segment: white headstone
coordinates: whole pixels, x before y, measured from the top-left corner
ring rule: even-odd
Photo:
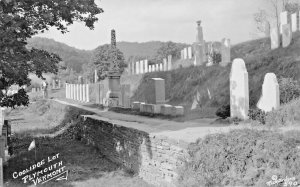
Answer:
[[[188,57],[188,49],[186,48],[184,48],[184,59],[187,59]]]
[[[280,43],[279,44],[280,36],[281,35],[279,35],[277,27],[275,27],[271,29],[270,38],[271,36],[271,49],[275,49],[279,47]]]
[[[194,65],[197,66],[202,65],[204,61],[204,56],[203,51],[204,53],[203,46],[201,45],[196,43],[194,46],[195,54]]]
[[[296,24],[298,24],[297,21],[297,13],[295,13],[291,15],[291,20],[292,28],[292,32],[296,32],[297,30],[298,25]]]
[[[94,82],[96,83],[98,80],[98,74],[96,69],[95,68],[94,75]]]
[[[167,60],[168,66],[167,64],[168,68],[167,70],[170,71],[172,70],[172,55],[168,55],[168,62]]]
[[[144,61],[140,61],[140,74],[143,74],[144,72]]]
[[[282,35],[283,29],[283,25],[288,24],[288,12],[286,11],[282,12],[280,14],[280,32]]]
[[[231,116],[232,118],[236,117],[240,119],[244,120],[248,119],[249,101],[249,94],[248,77],[248,73],[243,59],[235,59],[232,64],[232,66],[230,76],[230,104]]]
[[[83,94],[83,88],[82,84],[79,84],[79,101],[83,101],[83,96],[82,98]]]
[[[167,59],[165,57],[163,60],[163,67],[164,71],[168,71],[168,66]]]
[[[159,71],[163,71],[163,64],[161,62],[159,65]]]
[[[192,47],[190,47],[192,46],[188,47],[188,59],[192,59]]]
[[[159,64],[155,64],[156,68],[155,69],[156,72],[159,71]]]
[[[289,46],[292,40],[292,35],[291,28],[290,24],[286,24],[282,26],[282,47],[286,47]]]
[[[86,84],[83,84],[82,87],[83,92],[82,97],[82,101],[85,102],[86,102]]]
[[[132,69],[132,73],[133,75],[136,74],[135,63],[136,62],[132,62],[132,66],[131,64]]]
[[[225,66],[231,61],[231,50],[230,39],[225,39],[225,37],[222,41],[221,54],[222,61],[221,61],[220,65]]]
[[[139,62],[136,62],[136,67],[135,65],[136,69],[136,74],[140,74],[140,67]]]
[[[145,72],[143,73],[148,73],[149,72],[148,65],[148,60],[144,60],[144,61]]]
[[[277,110],[280,106],[280,97],[279,86],[276,75],[273,73],[267,73],[265,76],[264,81],[262,87],[262,95],[258,103],[257,102],[257,107],[262,110],[266,112],[269,112],[273,110]]]

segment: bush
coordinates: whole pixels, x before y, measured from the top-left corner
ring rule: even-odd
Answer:
[[[280,97],[280,103],[283,104],[290,102],[290,101],[299,97],[300,97],[300,87],[298,81],[294,81],[293,79],[289,78],[281,78],[279,79]]]
[[[266,114],[267,116],[266,112],[265,112],[260,109],[256,108],[254,109],[250,109],[248,115],[251,120],[258,121],[262,124],[265,124],[266,122]]]
[[[216,112],[216,114],[217,116],[222,118],[223,119],[227,119],[225,118],[230,117],[230,105],[224,105],[220,107]]]
[[[300,118],[300,99],[298,98],[288,103],[283,105],[277,110],[272,111],[267,114],[266,117],[266,124],[272,126],[284,126],[292,124],[299,124]]]
[[[299,182],[300,176],[300,149],[297,148],[299,140],[294,137],[300,137],[300,131],[294,132],[293,136],[276,133],[269,131],[263,131],[247,129],[235,130],[225,134],[214,134],[206,136],[203,140],[199,140],[189,147],[190,158],[185,164],[183,168],[180,168],[178,181],[181,186],[266,186],[266,182],[271,180],[271,175],[276,175],[280,178],[291,177],[295,177]]]

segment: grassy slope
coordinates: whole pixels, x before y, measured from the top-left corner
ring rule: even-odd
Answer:
[[[171,104],[191,105],[193,99],[198,89],[202,98],[201,100],[203,106],[218,107],[229,102],[229,77],[231,65],[231,64],[224,68],[219,66],[207,67],[203,66],[183,68],[168,72],[158,72],[146,74],[134,95],[133,100],[138,100],[143,101],[146,87],[148,86],[148,82],[149,78],[158,77],[166,79],[166,97]],[[270,50],[270,39],[261,39],[239,44],[232,47],[232,59],[237,58],[243,58],[246,63],[249,76],[250,104],[252,106],[256,104],[261,94],[261,86],[263,82],[264,75],[269,72],[274,72],[279,77],[291,77],[297,80],[300,78],[300,32],[294,34],[292,44],[286,48],[279,48],[274,50]],[[213,98],[208,100],[207,87],[210,91]]]

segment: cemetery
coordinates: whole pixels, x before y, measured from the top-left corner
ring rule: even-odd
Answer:
[[[279,178],[289,177],[295,187],[300,184],[300,59],[300,11],[293,13],[282,11],[279,15],[279,24],[265,23],[264,37],[254,40],[233,44],[232,39],[224,36],[221,40],[209,41],[205,36],[205,21],[196,21],[195,41],[190,44],[179,45],[157,57],[142,56],[125,59],[119,49],[120,44],[118,37],[123,32],[112,28],[109,33],[110,44],[105,45],[107,51],[103,52],[101,47],[91,53],[90,64],[86,64],[81,72],[74,71],[64,63],[49,71],[45,79],[41,79],[39,67],[30,66],[38,76],[31,79],[31,83],[23,86],[14,85],[2,90],[0,116],[0,186],[27,186],[36,184],[44,186],[267,186]],[[63,61],[52,54],[41,59],[50,64],[46,68],[53,68],[49,59]],[[1,76],[8,76],[1,73],[0,81],[7,81]],[[61,169],[66,176],[57,174]],[[56,162],[55,170],[51,166]]]

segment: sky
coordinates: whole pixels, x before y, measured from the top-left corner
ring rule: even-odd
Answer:
[[[255,27],[253,19],[253,14],[266,5],[264,0],[95,0],[96,4],[105,11],[98,16],[99,21],[95,23],[95,30],[90,30],[81,23],[76,23],[69,27],[69,33],[63,34],[53,29],[43,34],[37,36],[50,38],[76,48],[90,50],[95,48],[100,45],[110,43],[110,29],[116,29],[117,41],[139,42],[156,41],[170,41],[191,44],[196,40],[196,21],[201,19],[205,41],[220,41],[224,38],[229,38],[232,44],[234,44],[249,40],[254,39]]]

